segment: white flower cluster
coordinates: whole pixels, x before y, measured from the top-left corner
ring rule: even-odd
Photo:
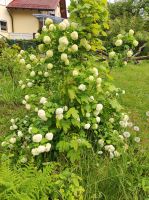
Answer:
[[[105,145],[105,147],[104,147],[106,151],[108,151],[110,155],[110,158],[113,159],[115,157],[119,157],[120,155],[121,154],[117,151],[116,151],[114,146],[112,145]]]
[[[56,119],[61,120],[63,119],[63,116],[64,108],[57,108],[55,114],[56,112]]]
[[[45,144],[47,145],[41,145],[37,148],[33,148],[31,151],[31,152],[33,156],[37,156],[42,153],[49,152],[51,148],[51,144],[49,143]]]
[[[115,46],[120,46],[124,43],[123,42],[121,39],[118,39],[117,41],[116,39]]]
[[[127,57],[129,58],[132,57],[133,53],[132,49],[131,51],[130,49],[127,53]]]
[[[43,120],[43,121],[47,121],[47,119],[45,111],[43,109],[39,109],[41,110],[38,110],[38,114],[39,118]]]

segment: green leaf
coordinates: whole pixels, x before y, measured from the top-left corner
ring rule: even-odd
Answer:
[[[66,115],[66,118],[70,118],[71,116],[76,119],[80,118],[79,117],[78,112],[78,110],[77,110],[73,107],[69,109]]]
[[[68,94],[71,100],[75,99],[76,96],[75,92],[76,91],[72,89],[68,89]]]

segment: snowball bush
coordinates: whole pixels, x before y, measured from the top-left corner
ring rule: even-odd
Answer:
[[[26,162],[30,160],[39,164],[50,161],[54,161],[64,154],[73,162],[80,158],[81,149],[92,147],[101,156],[107,155],[111,158],[120,156],[126,149],[129,143],[129,138],[134,137],[127,130],[128,125],[131,123],[128,116],[120,112],[122,108],[117,100],[117,96],[122,94],[122,91],[110,84],[106,62],[99,62],[96,56],[91,53],[91,48],[90,41],[82,35],[80,29],[75,26],[66,19],[58,25],[53,25],[51,20],[47,19],[45,25],[41,34],[36,34],[36,37],[40,43],[35,55],[30,55],[26,52],[20,52],[20,62],[27,71],[27,75],[26,79],[19,82],[21,89],[25,90],[26,94],[23,100],[23,104],[27,110],[27,114],[24,118],[11,120],[10,132],[5,139],[5,146],[3,142],[3,148],[7,151],[11,152],[15,160],[19,161],[25,156]],[[117,55],[113,50],[109,55],[111,59]],[[122,39],[117,39],[116,46],[122,45]],[[32,90],[32,94],[28,95],[28,90]],[[139,142],[139,138],[135,138],[135,142]]]

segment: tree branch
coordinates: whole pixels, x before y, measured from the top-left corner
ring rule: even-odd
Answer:
[[[141,46],[140,47],[137,53],[132,56],[135,57],[139,55],[144,47],[146,46],[146,43],[145,43]]]

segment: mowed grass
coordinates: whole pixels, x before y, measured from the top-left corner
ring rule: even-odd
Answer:
[[[137,125],[140,127],[140,131],[145,137],[146,138],[148,137],[149,129],[149,116],[147,119],[146,113],[149,109],[149,62],[146,61],[136,65],[130,63],[127,67],[114,69],[112,72],[113,79],[113,83],[118,87],[124,90],[125,90],[126,94],[121,97],[120,100],[121,103],[129,114],[131,118],[135,125]]]

